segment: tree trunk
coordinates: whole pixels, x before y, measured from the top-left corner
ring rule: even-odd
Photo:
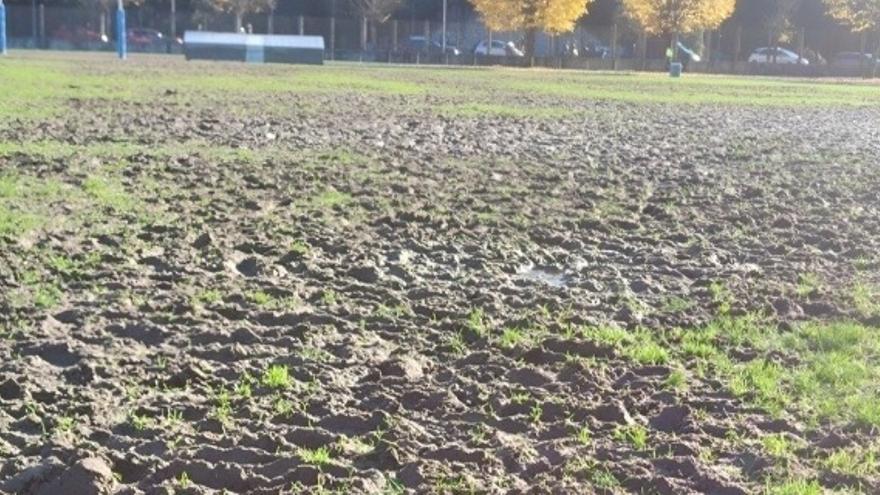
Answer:
[[[867,77],[867,72],[865,66],[865,58],[867,50],[867,31],[862,31],[860,34],[860,55],[859,72],[862,77]]]
[[[106,35],[107,13],[106,11],[102,11],[100,14],[100,18],[99,22],[100,28],[100,35],[102,40],[105,39]]]
[[[877,44],[875,48],[874,57],[872,61],[873,63],[871,72],[872,78],[876,78],[878,74],[878,66],[880,66],[880,36],[878,36]]]
[[[243,17],[243,13],[239,12],[235,12],[235,31],[236,33],[240,33],[242,29]]]
[[[535,50],[537,31],[535,28],[530,28],[526,30],[526,34],[524,42],[525,46],[524,47],[525,55],[531,67],[534,65]]]
[[[274,8],[270,9],[267,20],[267,33],[270,34],[274,34]]]

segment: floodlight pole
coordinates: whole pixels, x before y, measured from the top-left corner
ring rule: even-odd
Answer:
[[[448,0],[443,0],[442,7],[442,50],[444,55],[446,54],[447,44],[447,16]]]
[[[7,51],[6,23],[6,13],[5,6],[3,0],[0,0],[0,55],[6,55]]]
[[[117,27],[116,31],[117,41],[117,52],[119,59],[125,60],[127,57],[126,23],[125,12],[123,6],[123,0],[118,0],[117,17],[116,21]]]

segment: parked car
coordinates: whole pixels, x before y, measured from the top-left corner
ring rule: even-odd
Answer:
[[[748,59],[748,63],[767,64],[794,64],[809,65],[810,63],[806,57],[799,57],[797,53],[787,49],[779,47],[775,48],[769,47],[763,47],[755,49]]]
[[[832,60],[831,66],[838,69],[855,70],[866,69],[871,70],[876,66],[880,69],[880,60],[875,60],[872,54],[863,54],[859,52],[842,52],[835,55]]]
[[[430,41],[424,36],[410,36],[405,42],[402,48],[404,52],[411,53],[418,53],[439,54],[444,53],[442,43],[437,41]],[[457,56],[461,54],[460,50],[451,43],[447,41],[445,54],[452,56]]]
[[[514,43],[510,41],[492,40],[491,49],[487,49],[488,44],[485,40],[479,42],[474,49],[474,54],[477,55],[503,56],[514,57],[524,57],[524,53],[516,47]]]
[[[62,25],[53,33],[52,38],[56,40],[66,42],[78,47],[87,44],[93,44],[108,43],[109,39],[107,35],[102,35],[98,32],[84,27],[78,27],[73,30],[69,29],[66,25]]]
[[[165,40],[162,33],[154,29],[138,28],[128,29],[126,38],[128,43],[132,45],[145,46],[156,45],[163,44]]]

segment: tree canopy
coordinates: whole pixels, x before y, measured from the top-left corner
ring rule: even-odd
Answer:
[[[688,33],[704,29],[711,29],[717,27],[732,14],[736,6],[736,0],[622,0],[625,12],[632,19],[650,34]]]
[[[865,32],[880,27],[880,0],[824,0],[830,16],[842,23],[848,25],[853,32]]]
[[[404,0],[352,0],[352,2],[362,16],[374,22],[385,22],[402,4]]]
[[[572,31],[577,21],[587,13],[587,7],[591,0],[471,0],[476,10],[481,16],[488,28],[496,31],[519,30],[543,31],[553,33],[560,33]]]

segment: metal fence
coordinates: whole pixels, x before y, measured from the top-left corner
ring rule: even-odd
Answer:
[[[477,17],[449,20],[445,29],[447,49],[443,49],[443,23],[432,19],[393,19],[379,24],[352,17],[320,18],[263,13],[244,16],[241,28],[257,33],[318,35],[324,37],[327,60],[350,60],[374,62],[481,65],[485,64],[530,65],[566,68],[615,70],[665,70],[668,62],[665,57],[668,39],[646,36],[627,22],[607,26],[579,26],[574,32],[559,36],[539,35],[536,41],[534,61],[520,55],[525,34],[520,32],[489,33]],[[795,33],[786,47],[810,64],[775,59],[766,63],[749,63],[750,54],[757,48],[769,45],[767,30],[759,26],[743,26],[729,22],[719,29],[682,38],[683,45],[701,58],[685,60],[688,71],[749,74],[836,75],[854,76],[871,73],[872,66],[856,58],[845,67],[835,64],[835,55],[841,52],[877,51],[877,39],[863,39],[844,30],[815,32],[804,30]],[[45,7],[41,5],[6,5],[9,48],[67,50],[113,50],[115,13],[77,7]],[[236,23],[234,16],[222,13],[172,12],[145,7],[129,7],[127,11],[128,47],[130,52],[182,53],[182,34],[187,30],[233,31]],[[478,44],[492,42],[501,47],[488,54],[475,50]]]

